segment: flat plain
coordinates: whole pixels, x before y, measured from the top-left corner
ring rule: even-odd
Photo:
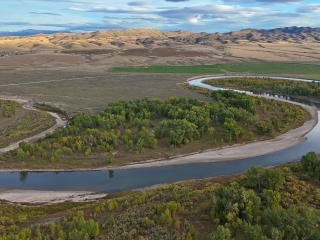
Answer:
[[[188,78],[205,74],[251,73],[298,77],[313,79],[320,79],[320,65],[310,64],[272,63],[236,63],[234,64],[225,64],[200,66],[159,66],[135,68],[129,67],[113,68],[111,71],[124,71],[122,72],[111,72],[109,68],[104,68],[99,65],[83,68],[75,66],[67,68],[32,69],[18,70],[11,70],[1,71],[0,78],[0,94],[6,96],[17,96],[37,102],[45,102],[66,111],[70,114],[77,112],[90,112],[95,113],[100,111],[110,102],[115,102],[121,100],[130,100],[134,98],[157,98],[163,100],[173,96],[179,97],[183,96],[205,100],[210,100],[207,97],[181,88],[176,85],[179,83],[185,82]]]

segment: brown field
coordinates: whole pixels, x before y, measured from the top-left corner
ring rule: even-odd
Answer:
[[[297,62],[314,63],[320,63],[320,55],[319,57],[320,49],[320,45],[315,43],[294,44],[292,43],[263,43],[259,44],[249,43],[245,43],[243,44],[236,44],[228,45],[226,50],[226,54],[228,57],[232,57],[240,59],[249,59],[252,61],[258,61],[281,62]]]
[[[133,49],[125,50],[118,55],[122,56],[143,56],[148,54],[149,52],[149,50],[144,48],[141,48],[137,49]]]
[[[183,50],[172,48],[157,48],[152,51],[152,56],[161,57],[195,57],[208,56],[208,53],[204,52],[196,51],[191,51]]]
[[[90,54],[95,55],[106,54],[110,54],[114,52],[113,50],[107,49],[90,49],[86,50],[66,50],[60,51],[61,53],[68,54],[87,54],[92,55]]]
[[[0,94],[11,96],[19,96],[37,101],[50,103],[71,113],[82,111],[97,112],[109,102],[114,101],[145,97],[165,99],[171,96],[181,96],[206,98],[198,94],[179,88],[175,84],[183,82],[194,74],[144,74],[122,73],[109,73],[108,70],[113,67],[123,66],[184,65],[203,65],[244,62],[294,62],[320,64],[320,45],[315,42],[285,42],[278,40],[272,43],[265,42],[229,41],[225,45],[215,39],[216,35],[207,36],[190,32],[164,32],[148,29],[139,29],[135,30],[114,31],[78,34],[35,35],[28,37],[0,37],[0,85]],[[309,76],[305,74],[298,77],[307,77],[318,78],[318,74]],[[199,38],[202,42],[198,42]]]
[[[146,97],[153,98],[166,99],[172,96],[183,96],[195,98],[199,98],[203,100],[210,100],[207,97],[178,87],[176,84],[184,81],[192,75],[176,74],[133,74],[109,73],[103,70],[95,69],[91,69],[91,71],[71,70],[64,69],[62,70],[51,70],[7,71],[0,75],[0,94],[10,96],[20,96],[26,99],[31,99],[38,102],[46,102],[65,110],[69,113],[85,111],[90,112],[97,112],[107,105],[108,102],[113,102],[121,100],[129,100],[135,98],[142,98]]]
[[[76,65],[81,64],[87,61],[83,56],[58,54],[53,53],[43,54],[37,53],[35,54],[21,55],[17,55],[6,57],[0,58],[0,71],[5,70],[24,70],[29,69],[48,68],[63,67],[67,67]]]
[[[134,46],[130,46],[126,49],[104,48],[84,49],[56,50],[54,51],[40,50],[29,52],[27,51],[15,53],[8,45],[7,51],[11,51],[9,55],[0,57],[0,71],[15,70],[20,70],[54,69],[75,68],[83,70],[95,71],[98,68],[108,69],[112,67],[127,66],[177,65],[201,65],[231,63],[246,62],[292,62],[320,64],[320,48],[319,44],[313,43],[304,44],[288,43],[283,44],[277,43],[240,43],[238,44],[229,44],[221,46],[211,46],[199,45],[179,46],[140,48]],[[4,50],[1,46],[0,40],[0,51]]]

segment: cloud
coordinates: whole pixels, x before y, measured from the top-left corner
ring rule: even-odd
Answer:
[[[104,7],[106,8],[97,7],[90,9],[89,10],[80,8],[75,8],[72,7],[67,9],[68,10],[77,11],[88,12],[92,12],[111,13],[133,13],[138,13],[142,14],[151,13],[151,12],[148,8],[138,7]]]
[[[294,4],[299,3],[305,0],[223,0],[224,2],[228,2],[245,3],[264,3],[268,4],[266,3],[273,4]]]
[[[145,21],[153,23],[165,23],[169,21],[167,19],[155,16],[150,16],[138,15],[136,16],[121,17],[117,17],[117,18],[105,16],[104,18],[107,19],[126,20],[126,21],[135,20]]]
[[[186,7],[177,9],[173,9],[159,12],[158,14],[164,17],[168,18],[187,19],[194,18],[200,15],[203,18],[219,18],[222,16],[226,16],[231,17],[243,15],[251,15],[266,11],[266,8],[250,7],[233,6],[209,4],[209,5],[196,6],[190,7]]]
[[[33,14],[46,15],[59,16],[63,16],[60,14],[53,13],[47,12],[29,12]]]
[[[35,1],[44,2],[65,2],[74,3],[89,4],[99,4],[103,3],[102,1],[98,1],[86,0],[37,0]]]
[[[200,15],[195,15],[197,16],[190,17],[188,20],[189,23],[194,24],[198,24],[200,19],[201,19],[202,16]]]
[[[0,25],[3,26],[21,26],[19,25],[23,26],[28,25],[33,25],[29,22],[21,22],[17,21],[19,22],[0,22]]]
[[[127,3],[127,5],[132,6],[144,6],[151,5],[151,2],[145,1],[133,1],[135,2],[131,2]]]
[[[164,0],[167,2],[185,2],[190,0]]]
[[[113,1],[95,0],[0,0],[10,4],[3,4],[2,8],[2,21],[7,21],[0,24],[3,31],[19,31],[24,29],[68,31],[94,31],[112,29],[139,28],[141,27],[152,28],[169,31],[181,30],[215,32],[224,32],[247,28],[263,28],[267,29],[285,26],[319,26],[320,22],[319,14],[320,10],[320,5],[319,0],[156,0],[121,0]],[[286,4],[295,3],[299,3],[303,1],[308,2],[303,6],[302,4],[295,7]],[[16,11],[22,14],[11,14]],[[28,19],[29,23],[24,20]]]
[[[306,5],[298,8],[297,11],[297,12],[304,13],[315,13],[319,12],[320,14],[320,4],[308,4],[310,5]]]

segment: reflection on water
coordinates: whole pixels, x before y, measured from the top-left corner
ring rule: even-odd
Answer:
[[[320,123],[315,128],[306,135],[307,140],[291,148],[262,156],[235,161],[187,164],[183,165],[158,167],[137,169],[115,170],[95,171],[73,172],[42,172],[0,173],[0,188],[17,188],[28,189],[51,190],[89,190],[110,193],[125,191],[146,187],[162,183],[171,183],[184,180],[205,178],[223,175],[230,175],[244,172],[253,166],[260,166],[265,167],[278,165],[283,163],[297,161],[308,152],[313,151],[320,153]],[[299,99],[297,101],[320,108],[320,104]],[[190,83],[196,82],[203,85],[198,79]],[[320,111],[317,116],[320,118]],[[210,89],[214,88],[219,89],[210,86]],[[292,97],[291,100],[297,100]]]
[[[24,182],[27,178],[29,172],[20,172],[19,174],[20,178],[19,176],[20,179],[20,182]]]

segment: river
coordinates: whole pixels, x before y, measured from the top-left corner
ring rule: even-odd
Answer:
[[[222,175],[229,175],[243,173],[253,166],[259,166],[266,167],[278,165],[284,163],[297,161],[309,151],[314,151],[320,154],[320,124],[318,124],[306,135],[307,140],[291,148],[262,156],[233,161],[222,162],[186,164],[174,166],[167,166],[147,168],[94,171],[68,172],[11,172],[0,173],[0,188],[30,189],[39,190],[77,190],[95,191],[108,193],[112,193],[142,188],[158,184],[163,184],[186,180],[207,178]],[[192,85],[204,87],[212,89],[213,87],[200,83],[206,78],[202,78],[188,82]],[[320,104],[304,100],[291,98],[290,101],[296,101],[316,107],[320,110]],[[320,111],[318,111],[318,116],[320,120]],[[290,80],[303,80],[301,79],[287,79]],[[206,79],[214,78],[212,77]]]

